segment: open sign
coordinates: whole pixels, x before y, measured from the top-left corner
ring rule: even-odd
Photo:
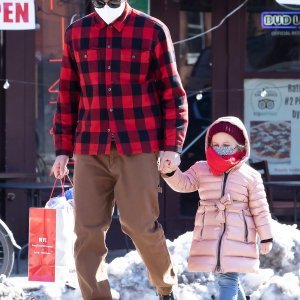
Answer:
[[[0,0],[0,30],[18,30],[35,29],[35,11],[34,0]]]

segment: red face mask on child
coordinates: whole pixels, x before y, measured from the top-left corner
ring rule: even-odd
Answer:
[[[245,155],[245,151],[238,151],[234,154],[225,156],[221,156],[216,153],[212,147],[208,147],[206,154],[207,161],[211,171],[212,172],[214,176],[219,176],[223,174],[223,173],[227,171],[234,166],[238,164]]]

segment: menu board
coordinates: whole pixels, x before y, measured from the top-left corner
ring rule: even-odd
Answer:
[[[294,79],[244,79],[244,122],[249,135],[251,148],[251,153],[250,157],[255,161],[260,160],[268,160],[270,174],[275,175],[295,175],[300,174],[300,80]]]

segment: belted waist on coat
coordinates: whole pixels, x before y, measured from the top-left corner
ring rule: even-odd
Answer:
[[[216,220],[220,221],[220,223],[225,223],[225,210],[228,212],[244,213],[246,215],[251,216],[248,203],[247,202],[243,202],[231,199],[230,195],[231,194],[227,193],[218,200],[206,200],[200,201],[200,212],[211,211],[218,211],[218,213],[216,217]]]

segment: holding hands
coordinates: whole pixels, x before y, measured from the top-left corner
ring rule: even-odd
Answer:
[[[176,170],[180,163],[181,162],[179,153],[171,151],[160,151],[158,160],[157,162],[158,166],[158,170],[163,174],[170,173]]]

